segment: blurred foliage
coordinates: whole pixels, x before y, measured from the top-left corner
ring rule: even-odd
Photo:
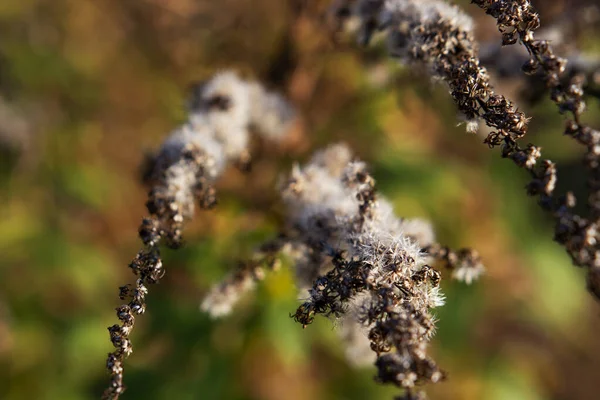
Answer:
[[[356,51],[354,44],[333,42],[322,18],[328,1],[316,1],[301,10],[302,1],[182,0],[2,0],[0,6],[0,94],[27,122],[15,142],[0,141],[0,255],[0,399],[98,399],[106,383],[105,357],[111,347],[106,327],[116,322],[117,287],[133,279],[126,265],[138,249],[137,226],[144,213],[145,190],[138,181],[141,161],[184,116],[183,104],[187,86],[229,66],[286,93],[303,114],[303,124],[283,149],[256,142],[254,170],[246,175],[231,169],[219,184],[220,205],[213,211],[200,213],[187,231],[185,248],[165,254],[167,273],[161,284],[150,289],[148,312],[138,320],[133,336],[134,352],[126,364],[126,399],[391,399],[397,391],[373,383],[374,368],[355,370],[347,365],[331,321],[320,319],[304,330],[288,316],[298,305],[289,269],[273,274],[226,319],[213,321],[199,311],[198,304],[209,286],[265,239],[276,233],[283,214],[275,187],[281,173],[322,145],[343,139],[371,164],[381,192],[391,199],[399,215],[431,219],[443,244],[478,248],[489,270],[484,279],[471,287],[443,279],[448,304],[438,310],[439,328],[432,345],[441,365],[449,372],[449,381],[427,388],[432,399],[597,399],[600,375],[599,308],[585,291],[584,278],[552,240],[550,223],[523,191],[526,177],[483,145],[481,136],[469,135],[457,124],[456,110],[444,88],[430,83],[426,77],[382,59],[377,50]],[[582,197],[585,184],[579,164],[580,149],[561,135],[562,118],[548,101],[534,106],[520,105],[533,116],[530,140],[544,147],[547,157],[558,160],[561,187],[575,187]],[[481,36],[499,40],[493,21],[462,1],[468,11],[475,14]],[[570,5],[566,2],[539,3],[550,21]],[[518,82],[498,82],[499,91],[515,97]],[[591,101],[588,119],[600,126],[599,103]],[[585,37],[586,50],[599,51],[597,38]]]

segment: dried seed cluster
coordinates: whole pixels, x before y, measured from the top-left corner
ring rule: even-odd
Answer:
[[[575,198],[571,192],[554,203],[549,199],[542,203],[543,207],[551,212],[556,219],[555,240],[565,246],[575,265],[588,268],[588,289],[600,300],[600,136],[600,131],[593,129],[582,122],[581,117],[586,108],[583,87],[586,83],[586,74],[575,74],[566,85],[562,78],[565,72],[567,61],[555,55],[552,46],[548,41],[535,39],[534,32],[540,25],[539,17],[529,0],[504,1],[500,0],[473,0],[472,2],[480,7],[497,20],[497,24],[503,38],[503,45],[511,45],[520,42],[527,50],[531,58],[523,65],[523,71],[528,74],[536,74],[541,77],[549,90],[551,99],[558,107],[560,112],[572,116],[566,120],[564,134],[573,138],[587,148],[583,160],[589,172],[588,184],[590,191],[587,204],[589,212],[587,217],[575,215],[569,210],[575,205]],[[556,181],[556,170],[554,165],[547,174],[549,180]],[[547,195],[552,196],[552,190]]]
[[[593,34],[594,27],[600,26],[600,5],[591,5],[586,7],[574,8],[550,24],[546,24],[536,31],[536,36],[545,37],[547,41],[551,43],[556,53],[561,52],[567,60],[564,72],[559,75],[561,84],[565,88],[575,79],[583,79],[584,96],[600,98],[600,58],[580,51],[574,46],[586,35]],[[545,82],[543,70],[530,71],[527,75],[523,74],[523,67],[526,62],[529,69],[530,54],[525,46],[513,46],[507,47],[495,41],[481,43],[480,56],[481,62],[503,79],[512,78],[521,80],[519,94],[522,99],[533,104],[537,103],[543,100],[549,90]]]
[[[600,133],[583,124],[579,118],[585,108],[582,77],[577,76],[567,85],[563,85],[560,78],[565,68],[565,60],[556,56],[548,42],[534,39],[533,31],[539,27],[540,20],[528,0],[472,0],[497,19],[505,46],[521,40],[532,57],[523,67],[526,73],[541,73],[554,101],[563,113],[568,112],[574,117],[566,122],[565,134],[574,138],[588,148],[584,160],[589,169],[591,194],[588,202],[590,213],[589,218],[572,214],[576,199],[571,192],[559,197],[555,192],[557,173],[555,164],[549,160],[541,160],[541,149],[532,144],[520,145],[519,140],[526,134],[529,120],[511,101],[496,93],[491,85],[487,71],[480,64],[477,46],[472,33],[472,23],[458,8],[437,0],[359,0],[343,2],[339,16],[345,19],[353,15],[359,19],[362,27],[359,39],[366,43],[377,32],[386,32],[390,56],[398,58],[405,63],[427,65],[434,77],[446,82],[456,105],[469,122],[467,128],[476,127],[475,121],[482,120],[493,129],[484,142],[491,147],[501,146],[502,157],[511,159],[516,165],[528,171],[532,180],[527,186],[527,194],[538,197],[540,206],[551,214],[556,221],[555,240],[565,246],[575,265],[588,268],[588,288],[600,300],[600,175]]]
[[[408,0],[359,0],[350,8],[359,19],[362,25],[360,40],[367,44],[377,31],[386,34],[389,55],[408,64],[426,65],[434,77],[443,81],[448,85],[453,98],[460,110],[469,121],[484,120],[489,126],[514,139],[522,137],[526,132],[528,119],[516,107],[512,102],[494,92],[486,69],[480,65],[477,44],[473,35],[473,21],[457,7],[441,1],[428,0],[424,1]]]
[[[115,350],[108,355],[107,367],[111,375],[111,382],[104,394],[104,399],[116,399],[124,392],[123,377],[123,360],[133,352],[129,337],[135,322],[135,316],[145,313],[148,285],[156,283],[165,275],[158,245],[163,244],[177,248],[181,243],[184,222],[192,218],[196,202],[203,208],[211,208],[216,202],[215,191],[212,185],[229,162],[236,161],[249,162],[248,145],[249,130],[253,128],[271,138],[281,137],[291,120],[293,113],[289,105],[278,96],[268,92],[256,83],[244,81],[230,71],[218,75],[197,88],[190,103],[190,113],[188,121],[169,136],[156,156],[151,160],[145,177],[150,189],[146,205],[149,213],[139,228],[139,236],[144,245],[129,266],[137,277],[134,284],[121,287],[119,298],[129,302],[116,308],[120,324],[108,328]]]
[[[363,162],[347,160],[344,169],[337,161],[345,159],[338,154],[348,154],[347,150],[335,145],[316,155],[305,168],[295,170],[283,191],[284,199],[295,215],[295,226],[298,239],[314,252],[320,252],[323,258],[319,265],[301,264],[296,268],[307,268],[313,275],[307,299],[294,314],[295,320],[306,326],[312,322],[316,314],[342,319],[342,324],[347,326],[343,335],[351,332],[355,340],[348,344],[356,346],[356,340],[367,334],[371,350],[376,354],[377,378],[381,383],[392,383],[407,390],[410,395],[418,383],[440,381],[445,376],[425,350],[434,330],[434,322],[429,310],[443,304],[444,300],[439,288],[440,274],[426,264],[426,255],[420,249],[434,241],[430,229],[423,235],[422,225],[414,224],[410,225],[395,217],[390,204],[376,196],[374,182]],[[418,228],[411,233],[422,237],[423,243],[418,243],[410,238],[410,228]]]
[[[268,249],[266,252],[260,251],[255,254],[252,260],[244,262],[239,262],[237,266],[232,273],[212,288],[210,292],[206,295],[201,305],[201,310],[208,313],[214,318],[218,318],[229,314],[235,305],[246,292],[254,289],[256,282],[263,280],[267,272],[279,269],[280,265],[279,261],[275,256],[275,251]]]
[[[440,273],[427,264],[437,253],[424,251],[423,248],[442,248],[434,243],[434,236],[430,225],[423,221],[396,218],[390,203],[376,195],[374,181],[363,162],[352,160],[350,151],[344,145],[334,145],[318,153],[302,168],[296,166],[282,189],[283,200],[287,206],[286,227],[283,235],[262,248],[260,253],[272,257],[276,251],[285,253],[292,259],[298,287],[304,300],[292,317],[306,327],[318,313],[339,320],[341,337],[346,341],[348,358],[356,364],[375,363],[378,369],[378,380],[383,383],[391,383],[406,389],[407,396],[417,396],[413,389],[418,383],[440,381],[445,376],[426,352],[427,345],[434,332],[434,321],[429,309],[443,305],[444,299],[439,287]],[[243,266],[212,289],[201,306],[215,317],[229,312],[242,293],[248,290],[256,279],[261,279],[264,270]],[[461,254],[476,254],[463,249],[460,256],[449,256],[449,266],[464,271],[456,275],[467,281],[474,279],[482,272],[477,256],[468,257]],[[446,249],[447,254],[456,254]]]

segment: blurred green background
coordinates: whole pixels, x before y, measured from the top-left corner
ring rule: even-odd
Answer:
[[[552,224],[524,194],[525,174],[482,144],[483,136],[467,134],[457,123],[456,109],[444,87],[383,57],[380,49],[360,50],[350,41],[334,41],[324,17],[328,1],[231,0],[1,0],[0,13],[0,400],[98,399],[108,381],[104,358],[112,349],[106,327],[117,322],[118,286],[133,280],[127,265],[138,249],[137,228],[144,214],[145,190],[140,183],[139,167],[146,152],[156,149],[169,131],[185,119],[184,102],[188,85],[229,67],[287,94],[303,117],[282,147],[259,142],[253,144],[254,168],[248,175],[230,168],[218,185],[219,205],[214,211],[200,212],[185,232],[185,248],[165,253],[166,277],[150,290],[148,312],[138,320],[132,338],[135,351],[125,364],[126,399],[245,399],[249,400],[344,399],[390,399],[399,391],[373,383],[374,367],[357,370],[347,365],[332,322],[321,318],[304,330],[288,316],[298,306],[290,272],[285,269],[268,277],[228,318],[212,321],[198,309],[205,291],[259,244],[276,233],[283,217],[275,182],[295,161],[306,159],[314,149],[336,141],[346,141],[371,165],[380,191],[393,202],[398,215],[431,219],[442,244],[479,249],[488,271],[483,279],[470,287],[444,278],[447,304],[436,312],[440,324],[431,349],[450,379],[426,388],[431,399],[598,399],[600,395],[600,306],[586,293],[583,272],[573,267],[563,250],[552,241]],[[579,147],[562,134],[562,118],[548,100],[538,104],[518,103],[532,117],[530,140],[544,147],[545,156],[558,162],[561,187],[575,188],[585,198]],[[585,2],[538,2],[544,23],[559,20]],[[492,19],[464,0],[465,9],[475,17],[482,40],[500,41]],[[600,56],[600,40],[575,19],[582,31],[572,41],[588,55]],[[498,80],[499,91],[518,99],[523,80]],[[599,101],[590,99],[587,119],[600,127]]]

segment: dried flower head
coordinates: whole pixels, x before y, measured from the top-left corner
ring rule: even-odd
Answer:
[[[348,0],[340,3],[345,12],[336,14],[344,21],[354,14],[362,26],[359,42],[367,43],[376,32],[386,34],[389,54],[407,64],[418,64],[427,66],[433,77],[446,83],[454,101],[468,123],[467,130],[474,130],[476,121],[482,121],[493,130],[484,141],[491,148],[501,146],[501,155],[527,171],[533,180],[527,185],[527,194],[538,197],[538,204],[553,216],[555,223],[555,240],[564,246],[575,264],[588,270],[588,288],[598,299],[600,291],[596,277],[600,272],[600,160],[600,133],[581,122],[581,116],[585,108],[584,93],[585,75],[576,74],[566,85],[561,78],[566,70],[566,60],[555,55],[549,41],[534,39],[534,32],[540,25],[539,17],[528,0],[475,0],[471,1],[496,18],[505,46],[521,41],[531,57],[523,66],[524,72],[541,76],[560,112],[573,115],[566,123],[565,133],[586,147],[584,162],[590,173],[589,183],[590,193],[588,200],[589,217],[577,215],[571,211],[575,204],[575,196],[569,192],[562,196],[555,194],[557,176],[556,165],[550,160],[541,160],[541,149],[533,144],[522,146],[519,142],[527,133],[529,119],[509,100],[494,91],[486,70],[480,63],[477,46],[472,33],[472,23],[458,8],[437,0],[418,1],[414,0]],[[477,262],[468,267],[455,269],[455,275],[467,281],[480,274]]]
[[[553,193],[556,181],[556,167],[551,163],[545,160],[545,189],[541,189],[548,198],[540,201],[541,206],[551,212],[556,220],[555,240],[565,246],[575,265],[588,268],[588,289],[599,299],[600,287],[596,278],[600,269],[600,236],[599,232],[600,212],[600,131],[592,129],[581,121],[581,117],[586,108],[584,97],[585,74],[575,74],[565,82],[563,78],[566,72],[567,60],[556,55],[549,41],[535,39],[534,31],[540,27],[540,19],[529,0],[508,1],[502,0],[474,0],[473,3],[479,6],[496,19],[499,30],[502,34],[504,46],[519,42],[527,49],[530,58],[522,67],[526,74],[536,74],[542,79],[550,93],[550,98],[558,106],[559,112],[572,116],[566,120],[564,133],[574,139],[586,148],[583,160],[589,172],[588,186],[590,191],[587,203],[589,215],[586,217],[573,214],[570,210],[575,204],[575,197],[570,192],[561,198],[555,199]],[[540,192],[539,184],[533,184],[528,187],[529,193],[536,194]],[[519,149],[515,148],[509,156],[519,153]],[[536,157],[540,157],[538,148]],[[519,159],[524,159],[522,154]]]
[[[292,317],[306,327],[318,313],[339,320],[340,334],[347,344],[347,356],[352,363],[361,364],[374,361],[378,369],[378,380],[383,383],[392,383],[412,393],[418,383],[440,381],[445,375],[427,353],[427,344],[436,329],[430,310],[445,304],[439,285],[442,276],[426,262],[437,254],[425,250],[435,246],[431,225],[421,220],[408,220],[396,217],[390,203],[376,195],[374,181],[363,162],[352,159],[349,149],[343,145],[333,145],[318,153],[303,167],[295,166],[282,189],[282,196],[287,208],[286,232],[260,250],[271,257],[278,251],[286,253],[292,260],[303,303]],[[255,270],[244,267],[234,272],[222,283],[213,288],[201,307],[215,316],[230,308],[240,295],[252,286],[248,283],[256,278]],[[470,274],[468,278],[475,278],[477,274]]]
[[[129,302],[117,308],[117,316],[122,324],[109,327],[111,340],[116,349],[108,356],[107,367],[111,374],[111,382],[104,394],[105,399],[117,399],[124,390],[123,379],[123,360],[133,352],[129,336],[135,322],[135,315],[144,314],[146,307],[145,298],[148,292],[148,285],[158,282],[164,274],[159,245],[164,243],[171,247],[180,247],[183,224],[193,217],[196,202],[202,208],[209,208],[216,204],[216,194],[212,184],[222,172],[228,163],[240,160],[249,161],[248,146],[249,130],[254,127],[270,138],[278,138],[283,135],[293,114],[289,105],[277,95],[267,92],[259,84],[243,80],[231,72],[222,72],[198,88],[190,101],[190,112],[188,121],[176,130],[166,139],[157,155],[151,161],[145,178],[150,188],[147,207],[150,216],[144,219],[139,229],[139,235],[144,247],[129,265],[137,277],[134,285],[127,285],[120,288],[120,298]]]

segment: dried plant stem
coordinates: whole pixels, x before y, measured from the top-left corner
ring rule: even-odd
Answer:
[[[551,99],[558,107],[561,114],[567,113],[571,114],[571,119],[567,119],[564,134],[573,138],[587,148],[583,160],[590,173],[588,184],[590,191],[587,204],[589,212],[588,218],[573,214],[568,211],[575,203],[575,197],[570,193],[557,203],[544,207],[551,211],[557,222],[554,239],[565,246],[575,265],[588,268],[588,289],[600,300],[600,249],[599,245],[600,209],[600,132],[589,127],[581,121],[581,117],[586,108],[583,87],[585,80],[585,75],[575,75],[566,86],[561,79],[565,71],[567,61],[555,55],[552,47],[548,41],[535,39],[534,32],[540,25],[539,17],[529,0],[471,0],[497,20],[497,24],[502,35],[503,45],[511,45],[520,41],[530,54],[530,60],[523,65],[523,72],[530,74],[538,74],[542,78],[550,92]]]
[[[571,111],[575,119],[567,123],[566,133],[587,146],[586,163],[592,171],[590,204],[592,220],[574,214],[575,196],[570,192],[563,196],[556,195],[555,190],[557,178],[556,165],[550,160],[537,161],[541,158],[541,149],[531,144],[523,146],[518,143],[526,134],[529,120],[512,102],[494,91],[486,70],[480,64],[477,47],[468,18],[457,8],[441,1],[391,0],[361,0],[354,9],[362,22],[362,32],[368,40],[376,30],[387,32],[390,55],[408,63],[427,64],[432,75],[446,83],[457,106],[468,120],[481,120],[494,129],[483,142],[492,147],[502,147],[502,157],[511,159],[515,164],[529,173],[532,179],[526,187],[529,195],[538,197],[538,204],[555,219],[555,240],[564,246],[575,264],[588,269],[588,289],[600,300],[600,229],[595,215],[600,204],[599,196],[598,155],[600,151],[600,133],[582,125],[579,117],[584,108],[582,96],[581,82],[575,82],[565,89],[560,83],[559,75],[564,69],[564,62],[553,54],[547,42],[534,40],[532,30],[539,26],[539,19],[527,0],[509,1],[473,1],[497,18],[507,44],[515,42],[519,37],[526,42],[532,57],[528,70],[542,68],[545,72],[545,78],[552,91],[552,96],[562,111]]]
[[[117,307],[117,316],[121,324],[108,327],[110,337],[115,350],[108,355],[107,366],[112,380],[103,395],[103,399],[117,400],[125,389],[123,382],[123,362],[132,352],[132,345],[129,337],[134,327],[136,315],[142,315],[146,310],[146,296],[148,292],[148,285],[157,283],[164,274],[159,245],[164,242],[171,247],[179,247],[181,240],[181,232],[184,220],[191,218],[189,205],[181,200],[182,191],[196,189],[196,197],[205,208],[214,204],[214,194],[205,181],[203,166],[207,159],[198,155],[204,154],[198,150],[196,152],[186,150],[181,153],[182,159],[160,172],[155,171],[157,182],[150,193],[147,207],[151,216],[144,219],[139,229],[139,237],[146,247],[140,250],[129,266],[137,277],[134,285],[127,285],[120,287],[119,297],[122,301],[129,299],[128,303]],[[176,182],[185,176],[194,176],[194,185],[190,187],[179,187]],[[192,157],[195,152],[198,157]]]
[[[283,237],[266,243],[253,255],[251,260],[239,262],[234,270],[225,278],[211,289],[204,299],[201,305],[201,310],[209,313],[211,317],[216,318],[229,314],[234,306],[244,294],[254,288],[256,283],[263,280],[268,272],[278,270],[280,266],[279,259],[275,256],[287,242]]]
[[[114,325],[108,328],[112,342],[116,349],[108,355],[107,366],[111,374],[111,383],[104,393],[103,399],[116,399],[124,392],[123,375],[123,360],[133,352],[129,336],[135,324],[135,315],[143,314],[146,308],[145,297],[148,293],[147,285],[158,281],[164,272],[157,248],[148,248],[147,250],[141,251],[130,266],[139,277],[132,288],[129,284],[121,287],[119,296],[121,300],[131,299],[128,303],[117,308],[117,315],[122,325]]]
[[[150,217],[144,219],[139,229],[139,236],[145,246],[129,265],[138,278],[133,285],[125,285],[120,288],[120,300],[130,300],[117,308],[117,316],[121,323],[109,327],[110,338],[115,350],[108,355],[107,368],[111,376],[109,387],[104,392],[103,399],[117,400],[125,389],[123,382],[123,361],[133,352],[129,336],[135,324],[135,317],[145,312],[149,284],[157,283],[164,274],[159,247],[162,243],[174,248],[180,247],[184,222],[192,219],[197,204],[202,208],[210,208],[216,204],[216,193],[212,185],[228,164],[236,164],[243,168],[249,161],[248,145],[250,130],[256,131],[268,138],[277,139],[282,138],[294,116],[293,109],[279,96],[267,91],[259,84],[242,80],[235,73],[225,72],[198,86],[189,103],[190,110],[188,121],[172,133],[163,144],[157,156],[150,160],[145,176],[145,181],[151,189],[146,204]]]

